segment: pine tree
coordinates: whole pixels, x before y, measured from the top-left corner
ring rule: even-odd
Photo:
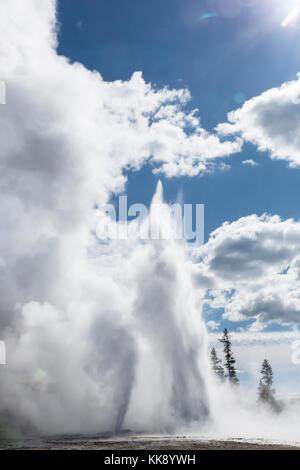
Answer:
[[[212,369],[217,376],[222,379],[225,379],[224,370],[223,366],[221,364],[222,361],[219,358],[215,349],[214,347],[211,351],[211,361]]]
[[[237,372],[234,364],[236,362],[232,352],[232,345],[227,329],[225,328],[223,333],[223,337],[218,340],[223,344],[224,348],[225,360],[225,366],[226,372],[227,370],[226,376],[229,380],[230,383],[234,385],[238,385],[239,384],[239,380],[237,376]]]
[[[258,398],[259,402],[270,405],[275,411],[279,410],[279,406],[275,398],[275,391],[272,387],[273,383],[273,373],[272,368],[268,360],[264,359],[261,370],[262,377],[259,383],[258,392]]]

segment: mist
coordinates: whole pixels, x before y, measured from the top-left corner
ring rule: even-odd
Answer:
[[[1,409],[20,419],[20,423],[29,423],[37,432],[49,433],[119,431],[123,428],[151,432],[176,432],[177,427],[192,423],[205,423],[209,417],[209,406],[205,378],[208,372],[208,366],[205,328],[195,301],[190,265],[186,258],[184,245],[174,240],[112,241],[110,247],[105,243],[105,254],[100,252],[91,259],[83,258],[76,271],[80,276],[86,291],[80,301],[74,296],[64,311],[60,311],[48,302],[30,301],[20,308],[13,328],[7,328],[5,338],[8,349],[9,363],[2,372],[1,389]],[[163,216],[168,207],[162,200],[162,188],[160,182],[154,197],[156,212],[161,207]],[[121,252],[116,252],[115,243],[123,243]],[[103,266],[103,257],[110,257],[110,262]]]

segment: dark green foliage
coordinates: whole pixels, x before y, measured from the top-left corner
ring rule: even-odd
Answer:
[[[237,372],[235,366],[235,360],[232,351],[232,345],[227,329],[225,327],[222,338],[218,340],[223,344],[224,349],[225,361],[224,365],[225,365],[226,374],[225,377],[228,378],[229,382],[234,385],[238,385],[239,384],[239,380],[237,376]]]
[[[275,398],[275,391],[272,387],[273,383],[273,373],[272,368],[268,360],[264,359],[261,370],[262,377],[259,383],[258,392],[258,399],[260,403],[266,404],[270,406],[274,411],[279,411],[279,406]]]
[[[221,364],[222,361],[219,358],[215,349],[214,347],[211,351],[211,365],[214,372],[218,377],[224,380],[225,378],[225,373],[224,368]]]

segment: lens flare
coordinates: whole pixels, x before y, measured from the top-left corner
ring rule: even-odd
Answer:
[[[202,20],[208,19],[211,18],[216,17],[219,15],[216,13],[206,13],[202,15],[201,15],[199,19]]]
[[[242,105],[246,100],[246,94],[240,91],[238,92],[234,95],[234,100],[238,105]]]
[[[296,8],[294,8],[284,19],[281,24],[281,26],[285,28],[286,27],[299,16],[300,10],[300,8],[298,7]]]

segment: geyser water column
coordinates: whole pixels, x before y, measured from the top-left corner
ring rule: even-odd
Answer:
[[[151,431],[173,431],[192,422],[204,423],[209,414],[205,380],[207,365],[205,338],[206,334],[200,311],[196,307],[194,293],[188,260],[186,256],[184,243],[167,239],[150,240],[136,252],[136,298],[133,312],[138,333],[139,355],[137,376],[128,413],[128,425]],[[162,186],[159,181],[151,206],[150,224],[160,224],[154,231],[162,236],[169,233],[170,209],[168,205],[164,204]],[[157,213],[152,217],[154,209]]]
[[[162,432],[166,431],[179,432],[193,422],[202,424],[208,415],[206,384],[208,376],[205,341],[206,335],[200,312],[196,305],[190,271],[190,264],[186,256],[184,243],[173,240],[113,240],[102,245],[96,239],[93,257],[87,257],[85,250],[77,250],[81,245],[81,233],[75,239],[73,231],[65,242],[68,249],[62,250],[66,276],[60,277],[60,284],[67,296],[54,302],[40,302],[34,299],[20,306],[18,321],[14,329],[10,328],[4,337],[9,353],[9,362],[0,381],[0,412],[8,413],[20,426],[34,429],[37,433],[48,434],[111,432],[129,428],[134,431]],[[168,232],[169,207],[163,203],[162,188],[159,183],[151,209],[158,211],[161,235]],[[156,217],[150,218],[153,224],[158,223]]]

